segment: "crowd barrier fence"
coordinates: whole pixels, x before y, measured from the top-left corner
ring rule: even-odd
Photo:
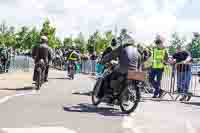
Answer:
[[[173,100],[177,100],[179,96],[184,95],[182,94],[195,97],[200,97],[200,76],[199,78],[200,70],[200,64],[196,63],[192,63],[194,64],[189,64],[185,65],[181,64],[173,65],[167,65],[165,66],[161,82],[161,87],[164,91],[165,92],[163,96],[167,95],[168,94]],[[33,61],[30,57],[26,56],[19,56],[15,57],[11,57],[10,63],[9,72],[18,71],[28,72],[28,71],[32,70],[34,66],[34,62]],[[101,74],[104,67],[103,65],[99,64],[94,60],[84,60],[77,64],[77,73],[94,74],[96,75]],[[179,86],[184,87],[180,89],[183,89],[188,85],[189,86],[187,94],[182,92],[178,91],[178,86],[179,88],[181,87]],[[149,76],[147,71],[147,78],[146,83],[151,90],[151,86],[152,87],[149,82]],[[180,73],[181,69],[186,70],[190,73],[183,73],[185,72]],[[67,67],[68,66],[65,66],[65,71]],[[145,90],[148,92],[148,89]],[[179,67],[182,66],[181,68]],[[186,67],[188,68],[183,68]]]
[[[27,56],[15,56],[11,57],[9,65],[8,72],[15,72],[17,71],[28,72],[32,70],[34,66],[34,62],[33,62],[32,58],[31,58]]]
[[[168,65],[165,67],[161,82],[161,90],[162,88],[165,92],[163,96],[164,96],[167,94],[174,100],[176,100],[182,95],[190,96],[195,97],[200,97],[200,78],[198,74],[199,72],[200,74],[200,64],[196,63],[192,63],[194,64],[184,64]]]

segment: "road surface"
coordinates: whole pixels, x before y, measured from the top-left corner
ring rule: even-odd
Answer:
[[[32,90],[31,73],[23,73],[13,74],[9,76],[1,76],[0,83],[1,84],[0,89],[0,133],[12,133],[45,132],[52,133],[50,132],[69,133],[161,133],[200,133],[200,103],[198,103],[199,99],[193,98],[191,103],[181,103],[165,100],[160,101],[158,100],[154,101],[145,95],[135,113],[128,116],[121,113],[118,107],[112,107],[102,104],[98,109],[91,105],[91,98],[86,94],[91,90],[94,83],[93,79],[86,75],[76,75],[75,81],[69,80],[64,78],[64,72],[50,71],[49,82],[44,85],[39,93]]]

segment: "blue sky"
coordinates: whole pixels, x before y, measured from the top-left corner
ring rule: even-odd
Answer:
[[[115,24],[120,28],[125,27],[135,34],[135,38],[139,40],[146,41],[152,40],[156,33],[161,33],[167,37],[171,32],[175,31],[180,32],[184,35],[191,36],[192,31],[200,31],[200,17],[199,10],[200,0],[0,0],[0,20],[5,20],[9,24],[19,27],[23,25],[42,27],[41,26],[45,17],[49,17],[53,24],[57,29],[57,35],[62,36],[60,37],[68,36],[71,34],[75,35],[81,31],[86,35],[87,35],[93,32],[97,29],[104,31],[110,29],[114,30]]]

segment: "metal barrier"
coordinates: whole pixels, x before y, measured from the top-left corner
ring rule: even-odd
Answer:
[[[96,74],[97,73],[96,70],[96,66],[97,64],[95,60],[85,60],[87,61],[82,61],[81,64],[81,71],[82,73],[91,74]]]
[[[167,65],[165,68],[162,79],[161,83],[161,87],[165,92],[163,96],[164,96],[167,94],[169,94],[172,99],[174,100],[176,100],[182,95],[196,97],[200,97],[200,79],[198,75],[198,74],[200,71],[200,64],[178,64],[174,65]],[[174,96],[176,96],[176,98],[174,99]]]
[[[175,66],[175,70],[176,76],[174,77],[173,92],[176,93],[186,95],[192,96],[195,97],[200,97],[200,87],[199,76],[197,75],[199,71],[198,67],[194,67],[197,66],[199,66],[200,64],[178,64]],[[176,100],[178,98],[177,96]]]
[[[161,82],[161,87],[164,91],[165,92],[163,96],[164,96],[168,94],[173,100],[177,100],[180,95],[184,95],[196,97],[200,97],[200,79],[198,75],[199,73],[200,75],[200,64],[195,63],[197,64],[186,64],[166,65],[164,69],[164,71]],[[9,72],[18,71],[28,72],[34,68],[34,63],[32,59],[30,57],[26,56],[15,56],[17,57],[12,57],[10,63]],[[96,74],[96,75],[102,72],[103,66],[99,64],[94,60],[82,60],[79,67],[81,73],[92,74]],[[184,86],[188,84],[188,87],[189,85],[188,91],[182,92],[177,88],[181,89],[185,88],[180,88],[180,86]],[[188,67],[192,69],[188,69],[188,73],[184,72],[180,73],[180,69],[186,69],[184,67]],[[147,76],[146,84],[147,82],[147,87],[151,87]],[[180,65],[181,65],[184,68],[180,68]],[[144,90],[148,92],[148,89]],[[173,97],[176,96],[176,98]]]
[[[16,57],[12,57],[10,61],[10,65],[8,71],[10,72],[19,71],[28,72],[33,69],[34,65],[34,63],[32,59],[33,58],[31,58],[27,56],[14,56]]]

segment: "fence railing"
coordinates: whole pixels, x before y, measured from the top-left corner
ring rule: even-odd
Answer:
[[[166,93],[164,94],[169,94],[171,97],[177,95],[176,99],[175,100],[181,95],[185,95],[197,97],[200,97],[200,78],[198,75],[198,74],[200,71],[199,67],[194,67],[196,66],[200,66],[200,64],[178,64],[174,65],[167,65],[164,70],[161,83],[161,89],[163,89]]]
[[[175,94],[182,95],[184,92],[179,91],[179,89],[187,89],[189,90],[184,93],[191,96],[200,97],[200,79],[198,75],[199,72],[200,74],[200,64],[195,63],[197,64],[194,64],[182,65],[182,67],[187,67],[191,68],[187,70],[187,74],[185,70],[183,72],[179,69],[186,69],[186,68],[180,68],[180,64],[175,65],[166,65],[164,69],[164,71],[161,82],[161,87],[165,92],[165,94],[169,94],[172,98]],[[30,57],[26,56],[17,56],[11,58],[10,63],[9,72],[18,71],[22,71],[26,72],[32,70],[34,66],[34,62],[33,61]],[[79,72],[87,74],[98,74],[102,72],[103,68],[103,66],[99,64],[94,60],[88,60],[84,61],[84,60],[78,64]],[[146,84],[150,84],[148,79]],[[178,69],[178,65],[179,65],[179,68]]]
[[[33,58],[31,58],[27,56],[13,56],[15,57],[11,57],[9,65],[8,72],[12,72],[19,71],[27,72],[33,69],[34,65],[34,63],[32,59]]]

